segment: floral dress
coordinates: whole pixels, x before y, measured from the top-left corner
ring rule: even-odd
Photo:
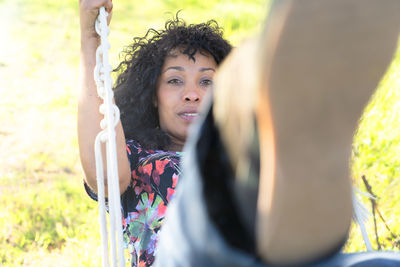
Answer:
[[[121,203],[123,215],[122,219],[124,240],[129,250],[131,257],[131,266],[151,266],[154,262],[157,243],[160,229],[164,219],[167,204],[173,197],[175,190],[181,171],[179,165],[181,152],[166,151],[160,150],[146,150],[141,147],[139,143],[133,140],[127,140],[127,152],[132,172],[130,184],[125,192],[121,196]],[[93,199],[97,200],[97,197],[89,187],[85,185],[87,192]]]

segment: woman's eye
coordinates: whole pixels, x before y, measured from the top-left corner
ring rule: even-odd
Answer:
[[[214,82],[210,79],[205,79],[201,80],[200,84],[203,86],[211,86],[213,83]]]
[[[181,80],[174,78],[172,79],[170,79],[166,82],[169,84],[180,84],[183,82]]]

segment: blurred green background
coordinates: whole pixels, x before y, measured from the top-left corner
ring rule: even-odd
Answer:
[[[82,184],[82,172],[79,161],[76,132],[76,114],[79,68],[79,21],[77,0],[0,0],[0,204],[0,266],[100,266],[100,241],[97,211],[97,204],[89,199],[84,192]],[[400,53],[397,53],[394,61],[364,115],[354,143],[353,173],[356,186],[366,192],[360,176],[365,175],[378,199],[378,207],[386,222],[387,226],[377,216],[377,231],[382,248],[388,250],[399,250],[400,224],[394,220],[400,215],[400,194],[395,194],[400,188],[400,122]],[[115,0],[110,39],[111,46],[110,57],[111,63],[115,67],[119,61],[119,54],[132,40],[134,36],[142,36],[149,27],[159,28],[180,9],[182,18],[191,23],[201,22],[210,19],[216,19],[223,28],[225,35],[235,46],[244,38],[258,31],[266,13],[267,5],[262,1],[231,0],[211,1],[189,0],[179,1],[165,0],[139,1]],[[350,241],[345,246],[345,251],[360,251],[365,250],[358,228],[352,228]],[[367,226],[373,246],[377,247],[372,217]],[[363,197],[365,204],[370,208],[369,201]]]

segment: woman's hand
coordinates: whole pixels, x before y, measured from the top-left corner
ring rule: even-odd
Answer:
[[[80,18],[80,22],[81,38],[83,39],[93,37],[97,38],[97,34],[95,30],[95,21],[99,13],[100,7],[104,6],[109,15],[107,18],[108,25],[110,23],[112,12],[113,5],[111,0],[79,0]]]

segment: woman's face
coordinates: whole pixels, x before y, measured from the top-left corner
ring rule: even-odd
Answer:
[[[217,64],[211,55],[197,52],[194,57],[195,61],[189,59],[188,55],[182,54],[178,50],[174,50],[166,58],[158,82],[157,97],[155,105],[158,107],[158,112],[160,124],[160,128],[166,132],[170,137],[173,143],[172,149],[181,150],[186,140],[188,132],[188,126],[195,120],[198,115],[198,109],[205,93],[212,88],[213,76],[217,68]]]

